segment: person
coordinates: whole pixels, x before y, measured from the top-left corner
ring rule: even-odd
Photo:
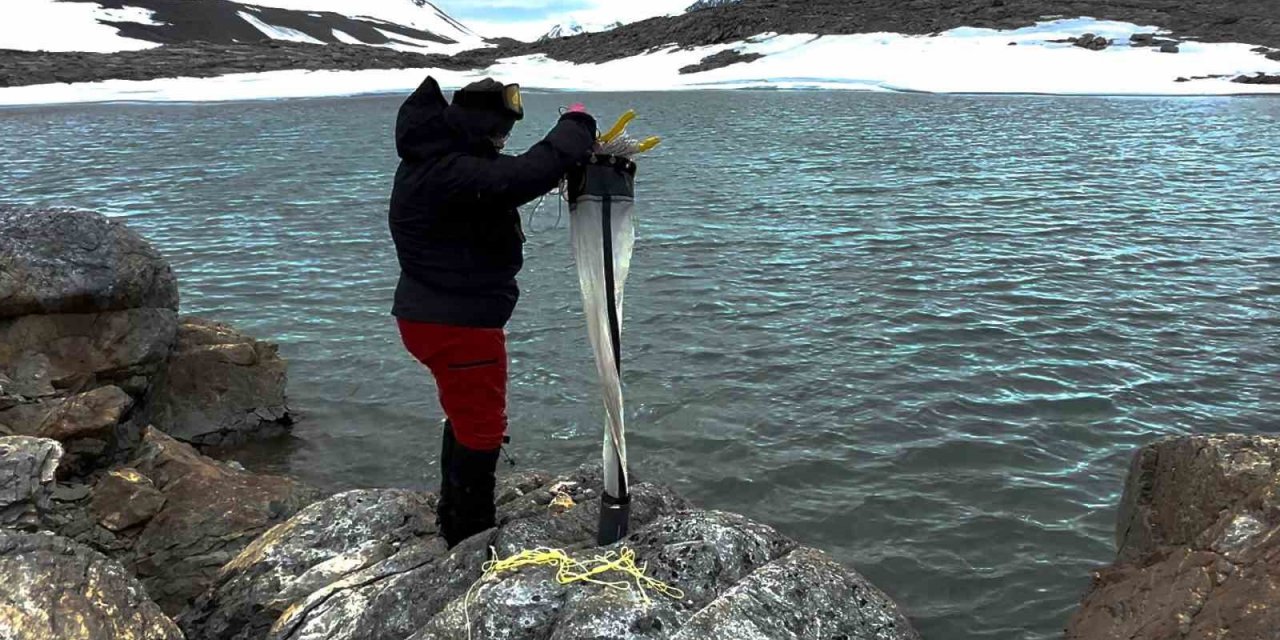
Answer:
[[[555,189],[569,169],[588,160],[597,136],[596,121],[578,104],[565,113],[546,137],[520,156],[501,154],[515,123],[525,116],[519,87],[487,79],[464,86],[447,102],[437,81],[429,76],[399,109],[394,139],[400,160],[390,201],[389,224],[401,270],[392,308],[405,348],[432,372],[445,417],[440,458],[441,480],[437,517],[440,533],[450,547],[495,525],[495,471],[507,428],[506,396],[508,363],[505,328],[520,295],[516,278],[523,264],[523,235],[518,208]]]

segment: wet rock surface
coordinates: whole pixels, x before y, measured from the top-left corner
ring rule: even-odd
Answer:
[[[1121,506],[1117,529],[1118,562],[1096,573],[1089,592],[1067,628],[1068,639],[1112,640],[1267,638],[1280,626],[1280,507],[1280,437],[1223,435],[1165,438],[1141,449],[1133,461]]]
[[[274,344],[253,339],[226,325],[195,318],[184,318],[178,329],[176,343],[164,367],[154,381],[147,402],[146,420],[173,437],[202,446],[231,446],[255,438],[284,434],[293,421],[286,403],[287,367]]]
[[[122,566],[99,553],[69,540],[45,533],[25,533],[0,529],[0,629],[0,636],[18,639],[81,639],[182,640],[183,636],[174,623],[147,597],[146,590]]]
[[[449,551],[435,534],[432,496],[397,490],[353,491],[318,502],[263,536],[224,568],[215,584],[177,619],[190,638],[243,639],[255,638],[400,639],[467,638],[469,632],[482,638],[749,638],[830,637],[893,639],[918,637],[890,600],[852,571],[764,526],[732,514],[698,511],[668,489],[642,483],[634,486],[633,535],[622,543],[648,565],[648,575],[684,589],[683,600],[587,584],[559,585],[551,568],[537,567],[489,578],[476,585],[491,548],[502,558],[536,547],[560,548],[579,558],[607,551],[593,548],[601,482],[598,470],[587,466],[559,479],[536,473],[515,474],[499,481],[499,529],[480,534]]]
[[[61,445],[54,440],[20,436],[0,437],[0,527],[23,530],[35,530],[44,525],[45,515],[50,511],[55,485],[55,472],[63,453]]]

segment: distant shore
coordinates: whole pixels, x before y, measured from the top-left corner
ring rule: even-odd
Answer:
[[[629,57],[597,62],[570,62],[540,53],[510,57],[511,48],[477,49],[453,56],[416,54],[356,45],[316,45],[282,42],[248,45],[198,43],[111,54],[0,52],[0,102],[0,106],[114,102],[196,102],[325,97],[410,92],[429,73],[451,88],[488,75],[520,83],[528,89],[620,92],[725,89],[820,89],[955,94],[1143,96],[1280,95],[1280,50],[1248,44],[1177,40],[1157,28],[1138,24],[1081,18],[1054,20],[1012,30],[960,28],[933,35],[878,33],[827,36],[760,34],[737,41],[691,47],[671,45]]]

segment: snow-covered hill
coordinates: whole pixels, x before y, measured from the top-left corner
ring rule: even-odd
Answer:
[[[718,7],[726,5],[739,3],[742,0],[699,0],[686,9],[686,12],[691,12]]]
[[[555,25],[538,40],[543,41],[573,36],[585,33],[596,33],[610,30],[622,26],[623,22],[617,21],[602,23],[592,23],[584,24],[572,18],[566,22]]]
[[[486,45],[482,38],[426,0],[253,0],[242,2],[231,0],[3,0],[0,24],[0,48],[33,51],[74,51],[109,52],[145,49],[165,44],[198,41],[218,43],[255,42],[267,39],[315,43],[363,44],[416,52],[449,54]]]

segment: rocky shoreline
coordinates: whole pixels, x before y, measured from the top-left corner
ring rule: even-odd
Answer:
[[[427,69],[476,70],[487,68],[500,58],[538,54],[573,63],[596,63],[634,56],[673,44],[684,47],[735,43],[765,32],[834,35],[879,32],[928,35],[959,27],[1022,28],[1047,18],[1088,16],[1167,28],[1172,39],[1211,42],[1240,42],[1260,45],[1259,56],[1280,61],[1280,4],[1263,0],[1243,0],[1238,2],[1147,0],[1118,3],[1102,0],[995,0],[958,4],[941,0],[863,0],[853,3],[842,0],[809,0],[801,6],[775,0],[741,0],[671,17],[654,18],[605,31],[526,43],[503,39],[490,41],[491,48],[475,49],[451,56],[402,52],[377,47],[335,43],[323,45],[268,40],[257,43],[190,41],[170,43],[155,49],[107,54],[29,52],[0,50],[0,87],[122,79],[139,80],[180,77],[208,77],[237,73],[289,70]],[[693,73],[751,61],[756,57],[733,52],[714,55],[682,72]],[[1271,83],[1267,76],[1245,74],[1236,81],[1247,83]]]
[[[669,639],[760,640],[819,637],[852,640],[919,640],[908,619],[889,597],[852,569],[740,515],[698,509],[667,487],[641,482],[634,485],[633,534],[622,543],[647,564],[648,575],[682,590],[678,598],[593,585],[561,585],[545,567],[481,577],[492,548],[501,557],[550,546],[584,558],[605,551],[593,548],[602,478],[591,465],[559,476],[531,471],[506,475],[498,483],[499,526],[448,551],[436,532],[433,494],[399,489],[361,489],[328,496],[289,477],[256,474],[208,455],[222,445],[280,433],[292,424],[285,396],[285,365],[273,347],[224,325],[178,315],[177,283],[161,255],[121,223],[87,212],[0,208],[0,611],[0,634],[7,638],[136,638],[146,640],[440,640],[472,637],[529,640]],[[1118,512],[1116,563],[1098,571],[1066,631],[1067,640],[1264,639],[1280,624],[1280,437],[1215,435],[1163,438],[1137,451]]]
[[[602,477],[590,466],[558,477],[532,471],[502,477],[498,497],[500,526],[448,551],[435,529],[434,494],[396,489],[356,490],[329,496],[288,477],[256,474],[208,455],[223,445],[277,434],[292,424],[285,398],[285,365],[272,345],[245,336],[225,325],[178,315],[178,291],[171,269],[157,251],[119,222],[89,212],[0,208],[0,611],[0,636],[28,640],[56,638],[417,640],[465,638],[555,639],[646,638],[743,640],[814,636],[885,640],[919,640],[896,603],[854,571],[768,527],[734,514],[699,510],[666,487],[639,482],[633,486],[633,535],[623,542],[647,565],[648,576],[679,586],[681,598],[590,585],[560,585],[549,570],[534,569],[480,578],[492,549],[503,557],[540,546],[588,556],[603,552],[593,549]]]

